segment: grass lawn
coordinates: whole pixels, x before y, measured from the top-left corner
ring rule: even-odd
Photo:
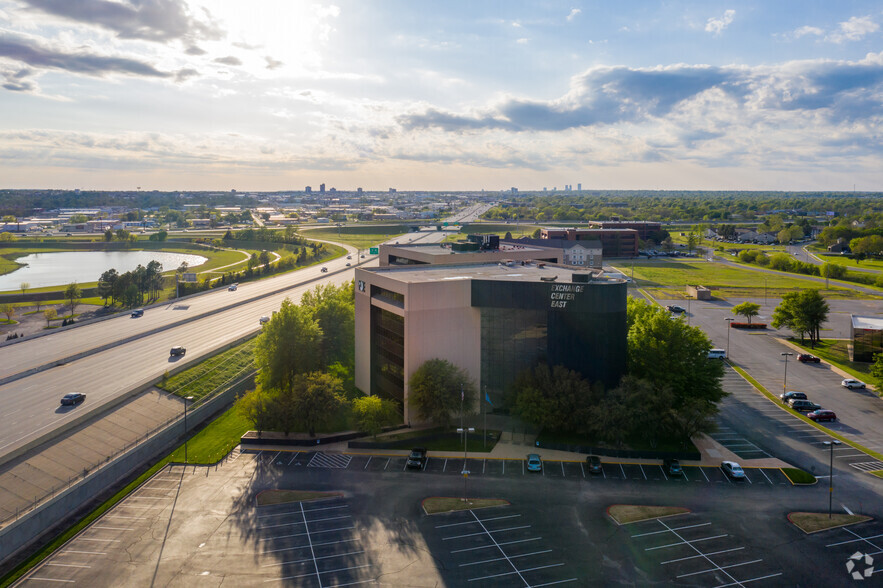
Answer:
[[[812,251],[818,258],[825,262],[834,263],[846,266],[852,268],[869,269],[883,272],[883,261],[867,259],[860,262],[854,259],[844,256],[833,254],[826,254],[820,251]]]
[[[373,227],[369,225],[354,227],[342,227],[338,236],[338,230],[334,227],[315,229],[303,229],[300,234],[309,239],[319,239],[348,244],[359,249],[367,249],[391,238],[398,237],[406,233],[393,231],[400,227],[384,226]],[[361,229],[356,233],[355,229]]]
[[[688,284],[705,286],[714,289],[714,296],[719,298],[736,297],[781,297],[784,293],[809,288],[818,288],[826,298],[856,298],[866,296],[851,289],[832,284],[826,291],[823,284],[804,279],[794,274],[778,273],[770,274],[753,271],[749,269],[741,269],[719,263],[699,261],[672,261],[658,262],[647,260],[637,260],[616,263],[616,268],[629,277],[634,267],[634,280],[638,287],[649,289],[654,296],[680,298],[684,296],[683,287]]]
[[[682,507],[658,506],[630,505],[611,505],[607,510],[608,515],[620,524],[627,524],[647,520],[682,514],[691,512],[689,509]]]
[[[236,447],[239,443],[241,438],[251,427],[251,423],[238,414],[235,408],[232,407],[189,439],[187,445],[188,463],[211,465],[216,463]],[[168,457],[169,461],[184,463],[184,449],[183,444]]]
[[[869,472],[871,474],[877,477],[883,478],[883,470],[878,470]]]
[[[790,342],[805,350],[806,352],[817,356],[823,360],[845,371],[854,377],[861,380],[866,381],[870,378],[871,363],[848,361],[847,340],[829,340],[823,339],[816,344],[815,348],[811,348],[808,343],[801,344],[799,339],[789,339]]]
[[[807,485],[816,483],[817,479],[811,474],[797,468],[781,468],[781,470],[792,483],[796,485]]]
[[[808,534],[833,528],[851,525],[867,521],[872,519],[872,517],[861,515],[851,515],[839,513],[832,513],[831,517],[826,513],[792,512],[787,515],[787,520]]]
[[[466,500],[462,498],[444,497],[431,497],[423,500],[422,506],[427,515],[444,513],[463,510],[472,510],[484,508],[509,505],[510,503],[503,499],[492,499],[470,498]]]
[[[217,355],[211,357],[186,370],[175,375],[158,384],[158,387],[181,397],[192,396],[197,400],[213,392],[221,385],[229,384],[248,373],[254,371],[254,350],[257,339],[251,339]]]

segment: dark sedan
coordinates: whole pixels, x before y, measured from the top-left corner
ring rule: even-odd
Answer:
[[[820,358],[817,357],[810,354],[798,354],[797,360],[803,363],[820,363]]]
[[[75,405],[85,401],[86,395],[82,393],[70,393],[62,397],[60,403],[62,405]]]

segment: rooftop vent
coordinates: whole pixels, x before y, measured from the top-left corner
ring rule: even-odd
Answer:
[[[590,281],[591,275],[589,274],[582,274],[574,273],[572,276],[572,282],[577,283],[586,283]]]
[[[552,282],[556,280],[558,276],[556,274],[555,276],[551,276],[549,277],[545,276],[540,278],[542,280],[540,281],[548,282]]]

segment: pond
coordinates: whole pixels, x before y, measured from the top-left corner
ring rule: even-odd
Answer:
[[[27,265],[0,277],[0,291],[18,290],[21,283],[26,282],[33,288],[66,285],[72,282],[84,283],[97,281],[102,273],[112,268],[121,274],[135,269],[139,264],[145,266],[151,261],[155,260],[161,263],[164,271],[175,270],[185,261],[190,268],[206,263],[207,258],[197,255],[158,251],[87,251],[85,252],[59,252],[35,253],[20,257],[14,261]]]

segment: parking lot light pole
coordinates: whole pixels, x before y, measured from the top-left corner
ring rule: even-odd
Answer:
[[[795,355],[791,352],[784,352],[780,354],[785,357],[785,363],[783,383],[783,394],[786,390],[788,357]]]
[[[464,446],[464,464],[461,473],[464,479],[464,502],[468,502],[467,495],[467,480],[470,472],[467,468],[468,453],[467,452],[468,434],[476,430],[472,427],[466,428],[462,427],[457,429],[457,432],[463,434]]]
[[[727,358],[729,361],[730,355],[729,350],[730,332],[731,324],[735,319],[731,317],[725,318],[726,322],[727,320]]]
[[[188,430],[187,421],[187,413],[188,403],[193,401],[194,397],[192,396],[188,396],[184,398],[184,434],[185,438],[184,449],[185,464],[189,463],[188,462],[187,447],[187,434]]]
[[[823,444],[830,447],[829,477],[829,519],[833,518],[832,517],[832,508],[833,486],[833,450],[835,445],[839,445],[842,443],[837,440],[833,440],[829,441],[824,441]]]

